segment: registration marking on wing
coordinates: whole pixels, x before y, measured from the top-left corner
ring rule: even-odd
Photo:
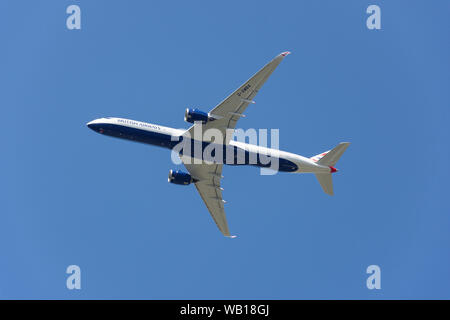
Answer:
[[[241,89],[240,92],[237,93],[238,96],[240,96],[248,90],[251,86],[250,84],[245,85],[247,86],[243,86],[245,87]]]

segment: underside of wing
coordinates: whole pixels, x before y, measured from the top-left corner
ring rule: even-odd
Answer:
[[[187,169],[196,182],[194,184],[217,226],[224,236],[230,236],[228,225],[224,208],[224,204],[225,202],[222,197],[222,190],[220,183],[223,164],[208,164],[204,163],[200,164],[194,164],[192,158],[188,161],[184,158],[184,164]]]
[[[220,131],[222,137],[217,137],[214,133],[214,143],[219,144],[227,145],[232,137],[233,132],[237,122],[243,116],[243,113],[249,104],[254,103],[253,99],[259,90],[280,63],[290,52],[283,52],[277,56],[208,113],[206,123],[197,122],[183,134],[195,140],[201,140],[204,142],[213,142],[211,141],[205,141],[203,136],[197,138],[197,132],[205,133],[208,129],[215,129]],[[220,185],[222,169],[223,164],[208,164],[204,162],[197,164],[190,157],[182,156],[182,161],[192,177],[198,191],[220,231],[226,236],[230,236],[229,230],[224,208],[225,201],[222,198],[222,189]]]
[[[231,94],[214,108],[209,112],[209,116],[215,120],[202,124],[201,123],[195,124],[187,131],[193,138],[195,126],[202,126],[203,133],[208,129],[214,128],[221,131],[224,139],[223,143],[227,145],[232,136],[226,134],[226,129],[234,129],[238,120],[245,115],[242,114],[245,111],[249,104],[254,103],[253,99],[256,95],[258,91],[267,80],[272,73],[289,52],[283,52],[277,56]]]

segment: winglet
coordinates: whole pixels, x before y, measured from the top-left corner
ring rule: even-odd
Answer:
[[[284,57],[292,53],[288,51],[284,51],[286,52],[282,52],[281,55]]]

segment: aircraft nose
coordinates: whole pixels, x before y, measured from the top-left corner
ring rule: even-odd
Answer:
[[[93,129],[93,127],[94,121],[89,121],[91,122],[87,122],[86,125],[88,128]]]
[[[104,124],[100,119],[96,119],[96,120],[91,121],[87,123],[86,124],[87,127],[96,132],[103,134],[104,132]]]
[[[94,120],[87,123],[86,124],[87,127],[94,131],[98,132],[103,133],[103,131],[101,123],[97,120]]]

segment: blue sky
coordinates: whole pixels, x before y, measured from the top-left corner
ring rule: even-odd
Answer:
[[[119,298],[150,299],[241,299],[338,299],[450,298],[450,224],[448,195],[450,76],[450,3],[446,1],[214,1],[35,1],[0,1],[0,88],[2,152],[0,194],[0,298],[77,299]],[[273,57],[284,50],[292,50],[259,93],[238,126],[242,128],[279,128],[281,149],[311,157],[345,140],[353,143],[338,163],[339,172],[334,177],[335,197],[325,195],[313,176],[286,174],[262,177],[254,167],[225,167],[223,184],[230,230],[239,237],[231,241],[220,234],[194,187],[167,184],[168,170],[178,168],[170,162],[170,151],[101,136],[88,129],[84,123],[103,116],[118,116],[184,129],[183,114],[188,106],[208,111]],[[82,12],[82,30],[66,29],[66,7],[78,3]],[[67,290],[65,269],[72,264],[81,266],[82,290]],[[382,30],[367,30],[365,10],[371,4],[380,5]],[[381,290],[366,289],[366,267],[373,264],[381,266]]]

